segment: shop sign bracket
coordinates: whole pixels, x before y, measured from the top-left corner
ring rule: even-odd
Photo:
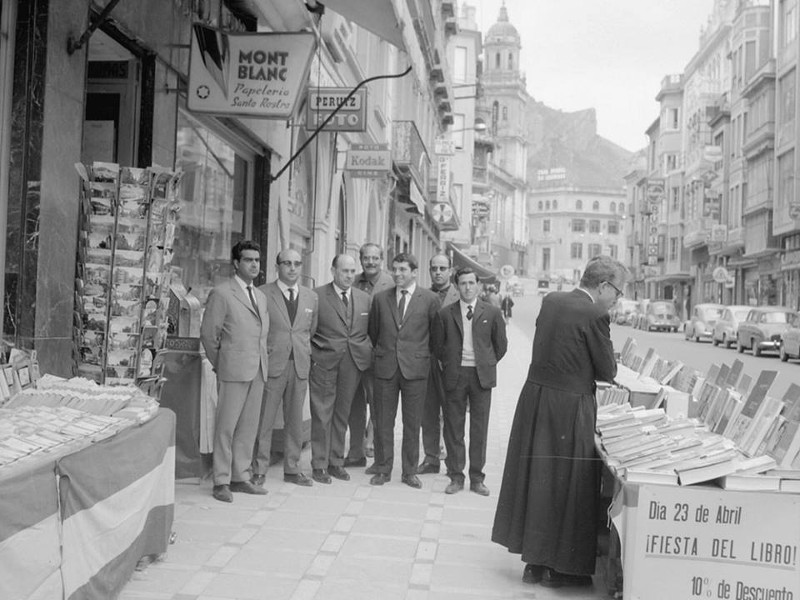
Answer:
[[[102,10],[97,17],[93,19],[90,17],[91,22],[88,28],[76,39],[71,36],[68,38],[67,47],[68,54],[71,55],[75,52],[83,47],[97,28],[101,26],[107,19],[110,13],[121,0],[109,0],[108,4]]]

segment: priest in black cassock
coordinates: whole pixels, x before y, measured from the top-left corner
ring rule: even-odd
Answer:
[[[595,381],[612,381],[617,371],[610,334],[609,310],[622,294],[628,274],[626,267],[614,258],[600,256],[589,260],[578,287],[569,292],[553,292],[544,297],[536,323],[531,362],[526,383],[521,392],[511,430],[500,493],[492,533],[492,540],[521,555],[525,565],[523,581],[551,587],[592,585],[597,543],[597,509],[599,498],[599,464],[594,445],[594,435],[596,416]]]

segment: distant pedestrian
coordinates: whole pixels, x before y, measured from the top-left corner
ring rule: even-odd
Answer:
[[[537,321],[528,376],[520,395],[510,434],[502,483],[492,533],[492,540],[521,555],[525,563],[523,581],[551,587],[592,585],[597,545],[597,509],[599,498],[599,465],[594,444],[596,414],[595,381],[613,381],[617,367],[610,335],[609,310],[622,294],[629,273],[619,261],[604,256],[590,260],[577,287],[572,292],[552,292],[544,297]]]
[[[506,323],[511,319],[514,302],[510,294],[505,294],[502,298],[500,307],[502,311],[503,316]]]

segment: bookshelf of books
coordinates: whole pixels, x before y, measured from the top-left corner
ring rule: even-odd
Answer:
[[[95,163],[91,165],[76,165],[83,182],[81,189],[81,231],[78,248],[75,303],[75,353],[77,374],[106,384],[126,384],[157,376],[154,359],[166,339],[172,248],[176,228],[180,174],[156,167],[137,169],[110,163]]]
[[[796,556],[800,538],[800,386],[793,384],[780,396],[769,393],[776,373],[765,369],[754,379],[743,371],[742,361],[713,366],[704,375],[681,362],[663,360],[651,349],[641,353],[630,338],[621,351],[617,385],[598,390],[597,444],[604,461],[618,482],[610,513],[621,541],[625,598],[671,599],[681,597],[734,598],[786,598],[800,595],[800,565]],[[664,583],[657,592],[651,585],[656,579]]]

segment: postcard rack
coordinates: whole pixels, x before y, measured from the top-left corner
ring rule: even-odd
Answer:
[[[181,174],[158,167],[142,169],[97,162],[90,165],[76,164],[82,182],[80,193],[81,216],[76,271],[74,337],[75,374],[106,384],[131,384],[158,377],[155,355],[165,345],[172,251],[178,214]]]

